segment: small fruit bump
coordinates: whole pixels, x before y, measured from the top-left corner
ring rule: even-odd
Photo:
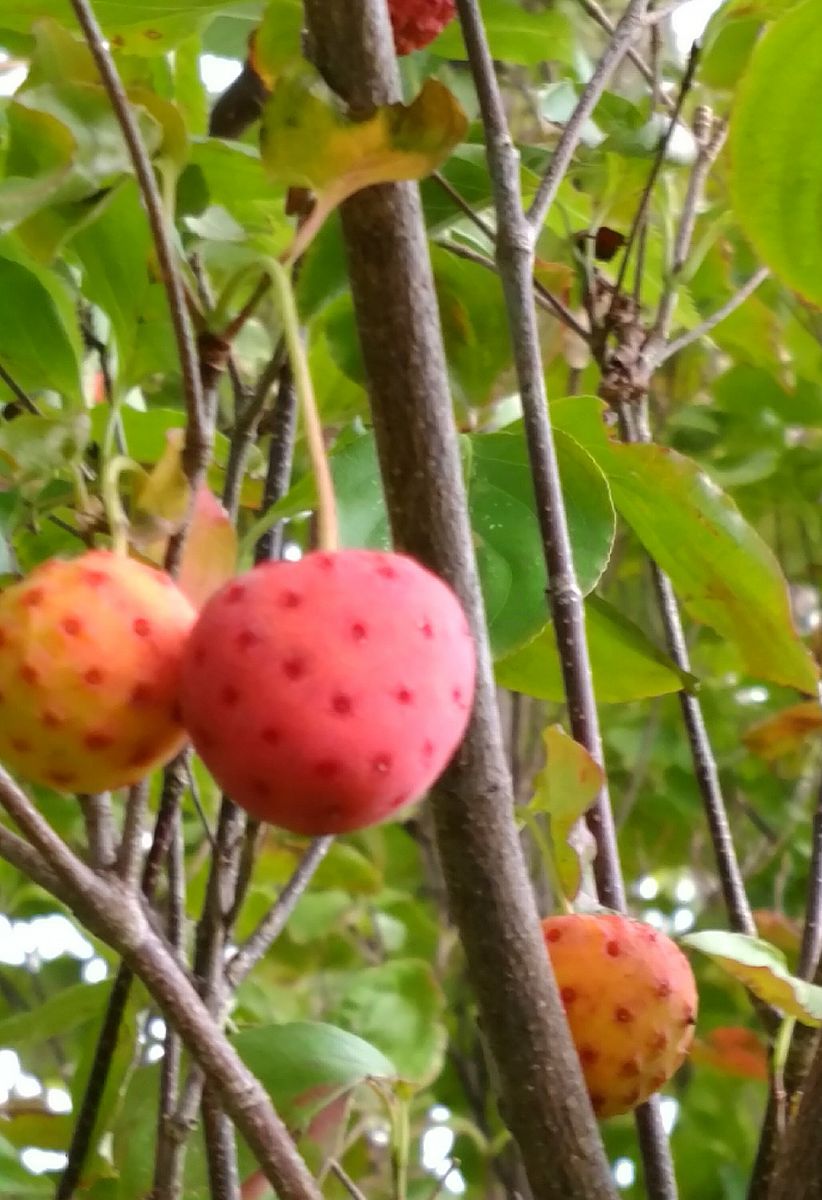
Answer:
[[[647,925],[616,914],[579,914],[546,918],[541,927],[593,1107],[600,1118],[629,1111],[644,1101],[672,1077],[690,1049],[697,1006],[696,988],[690,965],[677,946],[662,933],[649,938]]]
[[[187,599],[163,573],[137,561],[105,551],[92,551],[72,560],[53,559],[37,568],[30,576],[0,593],[0,627],[7,632],[0,661],[0,690],[15,697],[15,733],[12,739],[0,723],[0,761],[29,780],[63,790],[93,793],[110,790],[136,782],[151,768],[168,760],[185,742],[184,730],[169,716],[177,688],[183,648],[197,614]]]
[[[464,734],[473,695],[476,666],[473,641],[462,636],[466,616],[449,586],[408,556],[367,550],[312,553],[298,561],[263,564],[222,588],[203,608],[184,654],[181,693],[184,720],[198,752],[224,792],[258,819],[301,834],[341,833],[374,825],[423,795],[444,769]],[[260,632],[260,644],[252,655],[237,654],[237,641],[246,629]],[[230,709],[220,702],[221,689],[233,687],[241,693]],[[273,741],[260,736],[269,714],[280,735]],[[264,796],[252,783],[267,780]]]

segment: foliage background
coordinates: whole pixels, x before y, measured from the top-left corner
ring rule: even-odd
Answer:
[[[691,664],[716,754],[747,886],[763,934],[795,960],[808,876],[819,751],[794,706],[815,687],[812,661],[795,637],[773,551],[788,579],[795,627],[814,651],[819,621],[822,333],[814,298],[788,268],[656,373],[650,396],[656,440],[699,467],[654,451],[642,463],[604,441],[599,369],[575,336],[543,314],[543,349],[576,559],[586,594],[607,761],[633,911],[672,933],[726,924],[676,692],[684,681],[666,656],[643,547],[670,573],[690,615]],[[173,520],[180,499],[167,432],[184,425],[179,370],[145,219],[116,124],[58,0],[26,0],[0,7],[0,47],[28,70],[23,89],[0,105],[0,567],[7,579],[54,554],[74,554],[101,531],[100,481],[119,441],[149,475],[159,462],[169,469],[157,499],[131,494],[132,516],[145,553]],[[231,1027],[277,1102],[303,1127],[312,1087],[328,1083],[329,1058],[352,1093],[346,1114],[301,1140],[315,1166],[333,1143],[346,1170],[369,1196],[389,1191],[397,1112],[409,1109],[412,1141],[409,1194],[424,1200],[437,1185],[475,1197],[511,1187],[509,1160],[458,945],[447,923],[424,816],[343,839],[332,848],[273,950],[238,992]],[[502,291],[488,264],[489,240],[434,179],[421,185],[480,565],[520,801],[527,804],[542,757],[541,729],[563,718],[559,670],[544,612],[544,573],[518,416]],[[296,4],[181,0],[164,8],[102,0],[97,5],[173,210],[180,248],[208,280],[214,329],[250,295],[249,269],[264,254],[280,253],[293,236],[284,183],[272,183],[260,159],[256,127],[235,142],[209,137],[203,55],[244,59],[246,39],[265,11],[272,30],[292,27]],[[0,863],[0,909],[6,916],[0,983],[0,1043],[17,1054],[22,1071],[1,1110],[0,1187],[9,1198],[52,1195],[58,1158],[32,1157],[27,1148],[64,1153],[104,1003],[114,958],[102,945],[53,939],[55,901]],[[743,1197],[766,1095],[764,1046],[743,989],[701,960],[698,1051],[667,1090],[666,1108],[683,1200]],[[329,438],[345,543],[387,545],[387,532],[338,220],[332,215],[305,256],[296,287],[311,368]],[[605,226],[627,233],[650,173],[662,126],[649,86],[628,62],[598,105],[539,243],[539,279],[581,313],[585,260],[576,234]],[[579,4],[488,0],[482,5],[522,157],[522,187],[528,195],[603,46],[603,32]],[[793,183],[792,257],[762,216],[745,144],[731,141],[711,173],[686,267],[677,283],[674,333],[687,333],[717,309],[765,258],[818,264],[819,233],[809,226],[799,165]],[[751,53],[767,22],[792,4],[727,0],[708,26],[698,76],[653,192],[641,297],[651,311],[665,284],[667,255],[698,148],[691,126],[697,104],[727,116],[741,89],[758,87]],[[131,1004],[103,1107],[104,1141],[85,1181],[93,1200],[139,1197],[149,1188],[162,1026],[139,991]],[[441,171],[478,216],[492,204],[476,104],[456,26],[402,65],[407,98],[430,76],[448,85],[468,113],[470,130]],[[231,344],[237,378],[222,380],[211,490],[223,494],[239,410],[275,353],[280,328],[274,307],[263,300]],[[302,845],[268,829],[236,935],[248,934],[289,876]],[[269,433],[264,415],[238,491],[239,564],[249,565],[265,475]],[[294,548],[308,545],[313,489],[299,440],[291,490],[276,511]],[[191,801],[184,805],[188,916],[201,910],[209,858],[201,821]],[[609,1154],[627,1197],[643,1195],[633,1124],[626,1116],[603,1126]],[[67,842],[82,841],[82,822],[74,801],[39,790],[41,807]],[[683,55],[667,24],[652,47],[666,93],[675,96]],[[817,33],[791,68],[804,86],[822,70],[822,41]],[[202,1153],[189,1153],[186,1196],[208,1195]],[[524,833],[545,912],[551,903],[538,845]],[[195,776],[206,817],[213,822],[219,797],[199,766]],[[784,116],[777,101],[763,120],[766,140]],[[225,537],[226,522],[213,514],[212,547]],[[595,265],[612,279],[620,259]]]

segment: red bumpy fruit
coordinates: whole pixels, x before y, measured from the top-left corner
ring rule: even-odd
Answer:
[[[168,760],[186,741],[175,703],[184,644],[196,617],[194,608],[167,575],[139,562],[104,551],[93,551],[73,560],[52,559],[0,594],[0,761],[27,778],[63,791],[94,793],[134,783],[154,767]]]
[[[402,56],[424,47],[434,40],[456,15],[454,0],[388,0],[388,6],[394,37],[396,54]]]
[[[204,607],[185,652],[181,692],[182,714],[195,746],[216,780],[232,799],[256,817],[297,833],[314,835],[349,831],[374,824],[424,793],[443,770],[465,730],[474,693],[475,649],[463,612],[451,588],[413,560],[403,555],[346,549],[336,553],[311,553],[298,562],[265,563],[222,588]]]
[[[594,1110],[602,1118],[630,1111],[664,1085],[684,1060],[693,1038],[698,999],[693,975],[687,959],[672,941],[646,924],[617,915],[572,915],[547,918],[541,926]]]

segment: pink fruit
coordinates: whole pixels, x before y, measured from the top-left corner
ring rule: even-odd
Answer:
[[[181,692],[183,718],[196,748],[214,777],[231,798],[257,818],[301,834],[339,833],[372,825],[420,796],[442,772],[464,733],[474,692],[475,650],[461,606],[448,585],[406,556],[361,550],[309,554],[300,561],[263,564],[223,588],[208,601],[194,629],[184,657]]]
[[[455,17],[456,12],[454,0],[388,0],[389,13],[394,34],[396,54],[402,57],[431,43]]]
[[[693,975],[687,959],[670,939],[645,924],[617,915],[573,915],[551,917],[542,922],[543,933],[594,1110],[602,1118],[630,1111],[663,1086],[683,1062],[693,1039],[698,999]]]
[[[168,576],[142,563],[104,551],[93,551],[71,561],[52,559],[0,594],[0,762],[29,779],[63,791],[94,793],[136,782],[154,767],[168,760],[186,741],[177,711],[176,697],[183,646],[197,614]]]

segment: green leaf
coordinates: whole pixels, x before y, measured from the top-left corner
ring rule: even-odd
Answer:
[[[790,975],[784,955],[772,945],[755,937],[723,931],[705,931],[689,935],[682,939],[683,944],[708,956],[729,974],[747,987],[757,997],[806,1025],[817,1027],[822,1026],[822,988]]]
[[[431,256],[449,371],[456,397],[469,405],[481,406],[494,398],[502,374],[511,365],[511,348],[502,289],[498,278],[477,264],[457,257],[434,245]]]
[[[95,14],[114,49],[137,55],[152,55],[165,54],[178,42],[190,37],[194,29],[215,14],[236,7],[243,0],[95,0]],[[36,20],[47,16],[74,27],[75,19],[69,0],[17,0],[2,15],[3,27],[28,33]]]
[[[49,387],[76,404],[82,401],[77,329],[68,325],[65,314],[65,289],[61,279],[35,266],[6,256],[6,248],[0,244],[0,361],[25,391],[37,391]]]
[[[599,597],[591,596],[585,601],[586,624],[596,695],[600,703],[621,703],[675,692],[688,684],[691,678],[678,670],[670,659],[653,645],[640,628]],[[562,674],[552,625],[547,623],[534,639],[497,661],[495,668],[497,682],[502,686],[543,700],[564,701],[564,692]]]
[[[28,79],[12,100],[9,111],[9,146],[5,165],[6,179],[0,186],[0,232],[19,226],[19,234],[32,252],[47,260],[70,233],[96,213],[104,191],[133,169],[118,120],[96,70],[90,51],[52,20],[42,20],[36,24],[36,43]],[[149,153],[169,154],[175,142],[185,144],[185,134],[173,106],[144,89],[129,89],[136,120]]]
[[[149,262],[152,241],[135,182],[129,180],[111,196],[98,219],[74,236],[73,246],[79,257],[84,271],[83,291],[87,298],[102,309],[111,320],[118,348],[118,382],[124,390],[131,384],[131,363],[140,321],[145,308],[150,283]]]
[[[469,504],[494,656],[506,655],[544,626],[547,609],[546,586],[542,541],[535,513],[531,475],[525,443],[521,432],[506,431],[496,434],[478,435],[470,439]],[[609,559],[615,530],[615,518],[607,483],[591,456],[572,438],[558,430],[555,437],[576,569],[582,591],[587,594],[596,585]]]
[[[81,983],[62,990],[51,996],[35,1009],[14,1014],[0,1020],[0,1045],[11,1046],[16,1049],[71,1032],[99,1015],[111,989],[111,983],[107,981],[96,984]]]
[[[410,959],[390,961],[378,966],[363,968],[354,973],[334,1009],[335,1019],[388,1054],[404,1080],[422,1085],[434,1079],[441,1069],[447,1038],[442,1020],[445,999],[429,963]]]
[[[670,577],[687,612],[734,643],[752,674],[805,691],[814,692],[818,676],[812,657],[797,635],[792,622],[787,587],[775,557],[753,528],[745,522],[733,501],[723,493],[695,463],[659,445],[613,447],[605,470],[617,508],[654,559]]]
[[[822,88],[822,25],[816,0],[806,0],[773,23],[757,44],[739,88],[732,117],[730,134],[732,202],[738,221],[761,257],[780,279],[815,304],[822,304],[822,226],[818,218],[822,202],[822,126],[807,116],[816,111]]]
[[[572,738],[558,725],[551,725],[542,732],[546,755],[546,765],[534,778],[534,794],[528,806],[529,813],[547,815],[550,819],[551,847],[559,883],[565,896],[573,901],[581,885],[583,864],[594,860],[595,849],[581,830],[571,832],[593,803],[603,783],[604,773],[585,748]]]
[[[493,57],[506,62],[535,67],[547,60],[571,62],[575,45],[569,19],[557,10],[547,8],[525,9],[513,0],[482,0],[481,11]],[[459,60],[467,57],[458,22],[452,22],[432,45],[431,49],[444,58]]]
[[[370,1078],[392,1080],[397,1076],[397,1067],[380,1049],[355,1033],[328,1024],[305,1021],[279,1025],[269,1025],[241,1031],[232,1038],[237,1051],[261,1081],[279,1109],[288,1112],[288,1106],[306,1092],[319,1086],[327,1087],[337,1093],[348,1090]]]
[[[648,552],[670,577],[683,605],[693,618],[711,627],[736,647],[749,670],[757,676],[811,693],[816,689],[817,671],[811,655],[797,635],[792,622],[786,582],[770,549],[741,515],[735,504],[693,461],[659,445],[623,445],[608,441],[604,428],[590,424],[590,409],[585,405],[579,425],[585,425],[584,444],[606,476],[617,511],[631,527]]]

